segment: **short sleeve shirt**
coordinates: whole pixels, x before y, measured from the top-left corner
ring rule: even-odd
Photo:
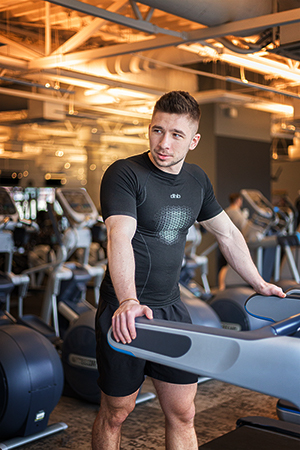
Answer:
[[[132,243],[134,252],[136,269],[135,278],[138,298],[140,302],[152,307],[159,307],[173,303],[179,299],[179,290],[178,283],[184,252],[186,236],[189,228],[196,220],[200,222],[207,220],[219,214],[222,210],[215,197],[212,186],[205,172],[198,165],[184,163],[180,173],[176,175],[162,171],[153,164],[147,152],[140,155],[117,161],[110,166],[105,173],[101,185],[101,209],[104,220],[113,215],[127,215],[137,219],[137,228]],[[101,287],[101,294],[107,301],[115,304],[117,302],[108,269]]]

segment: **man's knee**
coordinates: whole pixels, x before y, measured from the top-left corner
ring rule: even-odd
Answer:
[[[166,420],[171,424],[172,422],[175,426],[179,426],[181,424],[185,426],[188,425],[193,426],[194,422],[195,412],[195,406],[193,402],[192,403],[187,405],[183,405],[179,404],[169,410],[165,412],[166,418]]]
[[[167,421],[171,425],[175,427],[187,424],[193,424],[195,413],[195,407],[194,400],[197,390],[197,384],[183,385],[172,384],[156,380],[153,380],[154,384],[164,413]]]
[[[106,419],[110,428],[117,428],[121,427],[124,422],[127,418],[131,411],[132,410],[128,411],[130,410],[123,408],[118,408],[120,409],[110,409],[108,413],[105,414]]]
[[[128,416],[133,410],[135,407],[135,397],[131,398],[131,396],[127,398],[109,398],[106,396],[102,397],[101,401],[99,413],[107,422],[110,428],[117,428],[121,426]]]

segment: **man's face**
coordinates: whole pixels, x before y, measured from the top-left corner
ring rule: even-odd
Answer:
[[[182,166],[185,158],[189,150],[193,150],[197,145],[200,139],[200,134],[197,134],[197,124],[186,115],[172,114],[157,111],[153,117],[149,129],[150,153],[149,157],[153,164],[161,170],[165,172],[176,174],[180,172]]]

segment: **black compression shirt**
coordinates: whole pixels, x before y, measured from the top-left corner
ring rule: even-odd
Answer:
[[[173,303],[179,299],[179,293],[178,283],[183,257],[187,231],[194,222],[207,220],[219,214],[222,210],[215,197],[212,186],[205,172],[198,166],[192,164],[184,163],[181,172],[177,175],[167,173],[156,168],[149,159],[148,152],[123,160],[118,160],[108,168],[103,178],[101,186],[101,207],[104,220],[108,217],[114,215],[125,215],[133,217],[137,220],[137,229],[132,242],[135,258],[137,296],[141,303],[154,307],[159,307]],[[108,302],[117,304],[108,269],[101,287],[101,294]]]

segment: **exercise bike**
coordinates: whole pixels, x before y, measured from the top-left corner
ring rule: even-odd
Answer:
[[[56,260],[46,266],[49,271],[42,311],[41,318],[33,316],[22,316],[19,320],[26,325],[34,328],[44,334],[51,325],[55,335],[60,341],[59,349],[63,365],[65,378],[65,394],[77,396],[92,403],[100,403],[100,390],[97,383],[98,375],[96,356],[95,317],[99,296],[99,289],[104,273],[106,261],[100,261],[94,265],[89,264],[89,251],[92,240],[93,227],[98,221],[99,217],[96,207],[85,189],[73,189],[63,188],[55,190],[56,200],[60,205],[68,222],[68,226],[63,233],[60,231],[52,205],[48,204],[48,211],[58,245]],[[94,279],[94,304],[86,300],[87,283]],[[154,397],[153,393],[141,393],[137,399],[137,404]],[[81,261],[69,259],[79,248],[81,251]],[[45,265],[26,270],[27,274],[45,269]]]
[[[290,248],[291,244],[298,241],[298,234],[292,232],[290,227],[293,220],[293,216],[273,206],[263,195],[260,191],[243,189],[241,193],[250,212],[248,223],[244,233],[250,252],[261,276],[267,281],[271,280],[282,287],[284,291],[293,288],[299,287],[300,277]],[[246,313],[244,306],[247,299],[255,293],[238,274],[230,267],[228,267],[226,278],[226,289],[216,293],[209,303],[221,320],[223,327],[227,327],[239,331],[244,331],[253,330],[260,326],[254,317]],[[293,274],[293,279],[287,280],[280,280],[280,272],[282,253],[283,251]]]
[[[180,285],[187,289],[194,295],[200,299],[206,301],[210,299],[212,295],[207,275],[208,275],[208,253],[218,246],[216,245],[209,249],[199,255],[196,253],[197,247],[202,243],[202,235],[199,224],[195,223],[189,228],[186,240],[185,252],[179,280]],[[201,273],[200,274],[202,285],[201,285],[195,281],[195,277],[196,271]]]
[[[56,350],[49,340],[35,331],[18,324],[9,312],[11,295],[16,286],[18,287],[18,301],[22,303],[22,298],[25,294],[29,281],[28,276],[13,274],[11,269],[12,263],[12,255],[15,248],[14,231],[20,225],[17,221],[17,214],[8,191],[0,186],[0,253],[5,255],[4,272],[0,272],[0,413],[0,449],[11,449],[63,430],[68,427],[64,422],[48,426],[49,417],[59,400],[63,389],[63,370],[61,362]]]

